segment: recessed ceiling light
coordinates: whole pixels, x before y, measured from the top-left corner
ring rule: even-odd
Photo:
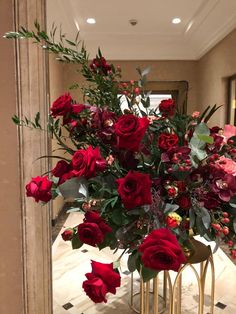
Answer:
[[[93,18],[88,18],[87,21],[88,24],[95,24],[96,22],[97,21]]]
[[[173,24],[179,24],[181,21],[181,19],[179,18],[174,18],[172,21]]]

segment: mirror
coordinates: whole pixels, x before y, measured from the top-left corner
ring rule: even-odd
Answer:
[[[230,23],[236,11],[235,1],[218,1],[213,5],[213,1],[193,1],[183,0],[175,4],[166,1],[161,3],[157,1],[150,1],[138,5],[133,2],[121,1],[116,3],[109,1],[104,1],[98,5],[95,1],[65,1],[47,0],[48,31],[53,23],[62,27],[68,38],[74,39],[78,30],[93,60],[99,46],[107,60],[122,69],[122,81],[138,80],[137,67],[144,69],[150,67],[146,89],[155,95],[154,101],[158,102],[160,97],[166,97],[174,99],[181,113],[199,111],[203,111],[207,105],[223,105],[212,120],[212,125],[217,124],[223,125],[227,121],[235,125],[235,80],[236,66],[235,62],[236,46],[236,29]],[[54,201],[52,210],[53,224],[53,262],[54,314],[60,313],[61,308],[68,310],[73,309],[81,312],[94,311],[93,305],[86,298],[81,289],[83,279],[81,274],[89,270],[89,258],[96,258],[96,249],[87,246],[83,249],[78,251],[71,251],[70,243],[62,241],[61,234],[66,227],[72,227],[78,225],[84,218],[77,212],[67,212],[74,205],[69,202],[65,204],[62,198]],[[84,81],[78,71],[79,66],[75,64],[58,63],[51,54],[49,62],[50,88],[50,103],[63,94],[69,91],[72,96],[79,103],[83,103],[82,96],[78,89],[70,89],[75,83],[84,84]],[[123,289],[114,301],[115,306],[126,314],[127,308],[117,300],[121,298],[127,299],[128,288],[125,284]],[[223,32],[219,17],[224,14],[229,24],[227,30]],[[181,20],[179,24],[172,24],[176,12],[180,12]],[[86,19],[96,15],[97,24],[87,24]],[[230,78],[229,99],[226,85],[221,81]],[[56,141],[52,141],[52,147],[53,153],[58,154]],[[109,252],[99,253],[99,258],[109,258]],[[137,23],[129,22],[134,13],[137,17]],[[112,305],[108,305],[105,313],[111,313]],[[102,311],[103,305],[96,307],[96,311]],[[128,274],[126,267],[123,274]]]

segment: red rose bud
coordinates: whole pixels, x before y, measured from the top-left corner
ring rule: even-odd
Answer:
[[[53,103],[50,109],[51,111],[52,116],[55,118],[59,116],[61,116],[65,117],[71,112],[72,106],[72,99],[69,93],[65,93],[65,94],[61,96],[53,102]]]
[[[107,302],[106,295],[108,293],[116,294],[116,288],[120,286],[121,282],[121,278],[119,273],[113,269],[113,263],[108,264],[100,263],[95,261],[91,261],[92,272],[85,275],[87,279],[83,283],[82,287],[87,295],[93,302],[98,303],[103,302]]]
[[[62,160],[58,161],[56,165],[51,171],[52,175],[56,177],[60,177],[66,173],[70,170],[70,166],[66,161]]]
[[[171,187],[167,186],[166,189],[167,189],[167,193],[170,198],[175,198],[176,197],[178,193],[178,189],[175,187]]]
[[[227,212],[224,212],[222,213],[223,217],[227,218],[229,215]]]
[[[144,239],[138,250],[142,253],[141,259],[145,267],[155,270],[159,271],[164,270],[171,270],[178,271],[182,264],[186,262],[186,259],[182,250],[176,238],[169,229],[165,228],[159,228],[161,229],[154,230]]]
[[[62,238],[64,241],[68,241],[72,240],[74,234],[74,230],[72,228],[68,228],[70,229],[67,229],[61,234]]]
[[[180,224],[182,220],[182,219],[179,215],[174,212],[171,213],[170,212],[166,218],[166,223],[167,227],[171,228],[175,228],[180,225]]]
[[[33,178],[32,179],[26,186],[26,195],[29,197],[33,197],[37,203],[38,202],[41,201],[46,203],[46,202],[50,201],[52,197],[51,190],[51,189],[53,182],[48,179],[48,176],[47,176],[42,177],[38,176]]]
[[[171,99],[165,99],[167,100],[162,100],[159,106],[159,109],[162,114],[168,116],[173,116],[175,113],[176,107],[175,102]]]

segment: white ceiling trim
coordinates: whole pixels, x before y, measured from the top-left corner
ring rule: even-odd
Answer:
[[[217,44],[226,37],[229,33],[235,29],[236,25],[236,13],[232,18],[223,25],[222,25],[221,29],[218,29],[212,36],[211,40],[204,42],[198,51],[196,57],[196,59],[200,59],[202,57],[208,52]]]

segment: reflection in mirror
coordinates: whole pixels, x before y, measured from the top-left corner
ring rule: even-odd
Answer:
[[[151,108],[157,108],[161,100],[170,98],[174,100],[180,113],[191,113],[195,111],[204,111],[206,105],[210,105],[226,103],[225,94],[221,82],[222,77],[231,77],[236,71],[234,54],[229,58],[225,51],[235,51],[236,29],[224,41],[220,42],[223,37],[219,36],[216,42],[212,35],[220,33],[220,25],[216,27],[216,18],[218,13],[212,10],[213,20],[207,20],[207,33],[199,19],[206,8],[204,3],[199,8],[198,1],[184,1],[182,22],[177,26],[172,24],[168,15],[170,11],[166,3],[163,3],[163,19],[158,20],[158,26],[152,21],[157,21],[155,9],[155,16],[151,19],[152,11],[146,17],[145,25],[138,22],[136,26],[132,26],[128,22],[129,17],[123,14],[122,1],[111,5],[111,1],[105,1],[98,6],[94,1],[87,2],[74,0],[66,1],[48,0],[48,30],[53,22],[61,26],[68,38],[73,40],[78,30],[89,51],[91,60],[95,57],[98,45],[107,59],[116,66],[121,65],[123,72],[123,81],[137,80],[136,68],[140,66],[142,69],[151,66],[151,71],[148,75],[149,82],[145,88],[146,92],[151,91],[150,98]],[[74,196],[80,194],[77,180],[72,180],[69,185],[62,187],[61,193],[68,196],[65,203],[62,197],[55,200],[52,207],[53,235],[53,288],[54,314],[58,314],[66,310],[70,313],[94,313],[99,312],[110,313],[119,310],[123,313],[130,313],[127,303],[127,297],[129,290],[127,286],[129,272],[125,262],[121,266],[124,285],[117,295],[113,297],[111,304],[95,306],[87,299],[82,289],[85,273],[90,271],[90,258],[106,262],[115,258],[108,249],[98,252],[96,248],[85,245],[80,250],[72,250],[70,241],[63,241],[61,235],[66,228],[76,226],[83,221],[83,215],[75,210],[70,210],[73,205],[70,199],[70,193],[73,189]],[[85,82],[78,70],[79,65],[56,62],[54,56],[50,56],[50,103],[69,90],[71,97],[81,103],[85,102],[82,94],[78,89],[69,88],[77,82],[81,87]],[[235,124],[235,102],[236,78],[232,77],[230,84],[230,102],[228,119],[231,124]],[[95,25],[87,25],[86,20],[95,7],[100,17]],[[52,154],[59,156],[64,156],[56,142],[52,138]],[[222,7],[224,1],[218,1],[218,9],[230,18],[231,10]],[[213,123],[225,122],[226,115],[215,115]],[[150,6],[158,6],[160,2],[156,1],[150,1]],[[121,101],[123,106],[127,108],[126,101],[122,95]],[[117,20],[114,12],[122,12]],[[128,12],[133,13],[133,8],[129,7]],[[65,131],[63,135],[66,139],[68,135]],[[55,158],[54,166],[58,163]],[[109,12],[105,18],[103,14]],[[138,13],[143,17],[143,12]]]

